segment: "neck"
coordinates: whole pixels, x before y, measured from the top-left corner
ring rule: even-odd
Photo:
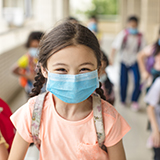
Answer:
[[[55,96],[53,94],[54,104],[55,108],[58,114],[65,119],[72,121],[76,121],[81,120],[88,116],[89,114],[92,110],[92,100],[91,95],[89,98],[82,102],[73,104],[66,103],[61,100]]]

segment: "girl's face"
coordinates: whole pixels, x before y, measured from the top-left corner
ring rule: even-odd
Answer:
[[[74,46],[69,46],[57,52],[50,57],[47,62],[47,68],[49,72],[59,74],[70,74],[74,75],[76,74],[80,74],[93,71],[97,69],[97,60],[93,50],[86,46],[82,45],[78,45]],[[46,73],[44,69],[42,67],[42,72],[45,77],[46,78],[47,78],[47,74]],[[45,74],[43,73],[45,72]]]
[[[30,43],[30,48],[38,48],[39,44],[39,41],[37,40],[32,40]]]

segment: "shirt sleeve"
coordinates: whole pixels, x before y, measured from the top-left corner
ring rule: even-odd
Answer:
[[[123,39],[125,35],[125,34],[124,30],[120,32],[116,37],[112,44],[112,48],[117,49],[115,50],[120,50],[122,45]]]
[[[28,59],[27,55],[23,55],[18,61],[18,66],[21,68],[26,68],[28,65]]]
[[[156,79],[155,82],[154,82],[146,95],[144,101],[145,99],[145,102],[154,107],[158,104],[160,103],[160,77]]]
[[[31,128],[32,115],[32,111],[34,106],[35,100],[33,97],[32,99],[31,99],[25,104],[16,111],[10,118],[13,124],[17,130],[17,131],[26,142],[31,143],[33,142],[30,128]]]
[[[131,128],[130,127],[123,117],[119,114],[113,106],[108,103],[107,102],[107,106],[108,106],[104,111],[104,118],[105,134],[105,140],[104,144],[106,147],[110,147],[118,143]]]

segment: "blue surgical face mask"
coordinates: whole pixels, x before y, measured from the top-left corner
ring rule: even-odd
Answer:
[[[128,30],[130,35],[131,34],[136,35],[138,33],[138,29],[136,28],[129,28]]]
[[[158,41],[158,45],[160,46],[160,38]]]
[[[38,56],[39,50],[36,48],[29,48],[29,53],[32,57],[36,58]]]
[[[95,89],[99,87],[98,75],[97,70],[91,72],[80,74],[74,75],[64,74],[60,74],[50,73],[48,70],[48,76],[46,90],[50,91],[51,93],[63,101],[67,103],[79,103],[87,99],[95,90]]]

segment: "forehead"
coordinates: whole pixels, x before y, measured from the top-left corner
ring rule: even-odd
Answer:
[[[75,46],[70,46],[66,47],[55,53],[48,59],[47,64],[50,63],[52,63],[56,62],[54,63],[60,62],[70,64],[83,63],[89,61],[95,64],[96,66],[97,64],[97,59],[93,50],[90,48],[84,45],[73,45]]]

